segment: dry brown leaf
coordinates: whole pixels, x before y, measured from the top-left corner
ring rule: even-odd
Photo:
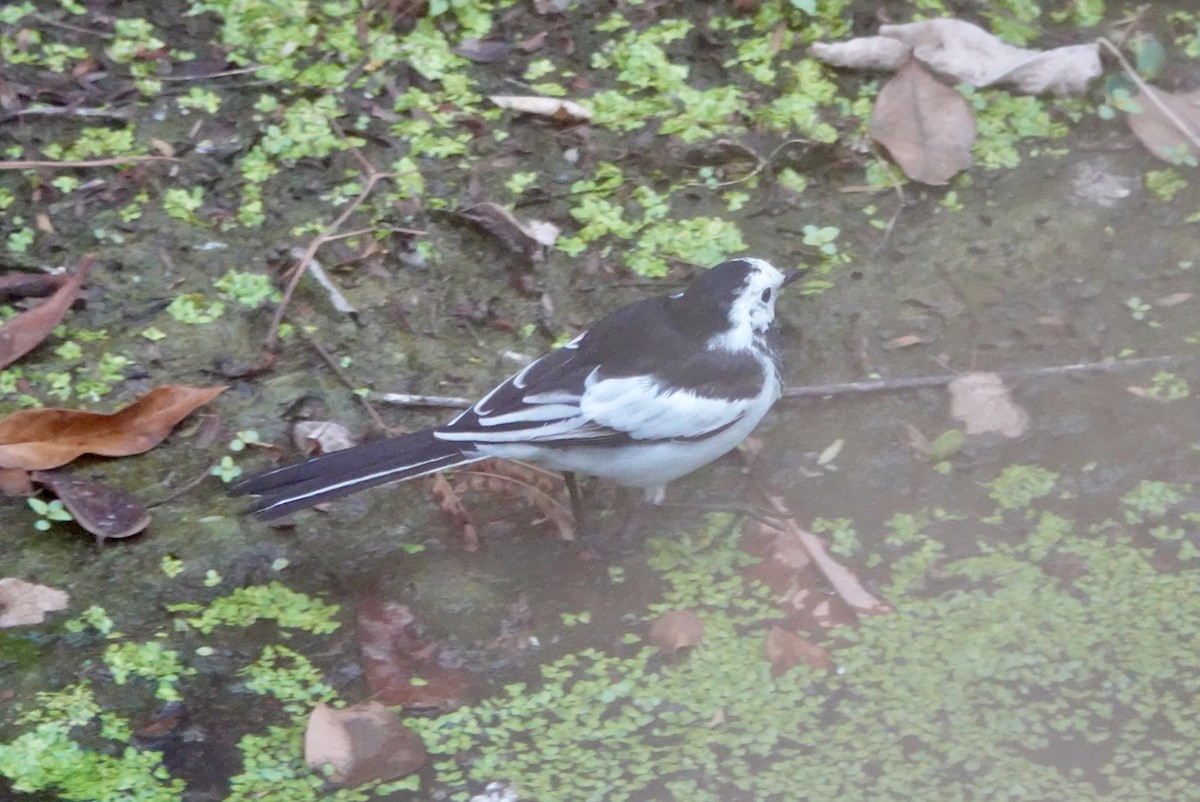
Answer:
[[[570,5],[569,0],[534,0],[534,8],[537,13],[542,15],[561,14],[565,12]]]
[[[432,476],[431,488],[440,508],[458,524],[462,533],[465,549],[470,552],[478,551],[480,545],[478,531],[472,516],[456,490],[447,480],[444,474],[438,473]]]
[[[855,574],[829,555],[822,540],[814,534],[803,529],[795,522],[782,498],[763,494],[767,503],[780,517],[778,529],[783,537],[793,538],[800,544],[843,602],[857,615],[885,613],[890,611],[890,607],[867,591]]]
[[[842,42],[826,43],[814,43],[810,48],[810,52],[816,59],[832,66],[859,69],[887,71],[895,71],[908,61],[911,55],[911,48],[906,44],[890,37],[878,36],[856,38]]]
[[[906,421],[901,424],[905,431],[906,441],[911,450],[917,454],[923,456],[928,455],[931,450],[931,441],[921,430],[914,425]]]
[[[912,47],[914,56],[935,72],[955,82],[981,87],[1008,83],[1027,95],[1049,93],[1061,96],[1083,95],[1091,81],[1102,74],[1098,43],[1073,45],[1042,51],[1012,46],[974,24],[958,19],[944,18],[896,25],[880,25],[880,35],[896,39]]]
[[[384,782],[408,776],[418,770],[426,761],[426,752],[422,739],[404,723],[399,715],[377,701],[341,708],[333,708],[322,702],[311,712],[305,734],[305,760],[308,766],[315,769],[331,766],[330,781],[350,788],[369,782]]]
[[[563,501],[564,488],[561,476],[523,463],[499,459],[490,459],[476,463],[465,469],[454,473],[451,480],[455,489],[460,496],[470,491],[504,495],[521,501],[535,510],[542,518],[555,526],[561,540],[574,541],[576,536],[576,525],[569,505]]]
[[[1153,89],[1156,96],[1190,132],[1190,137],[1156,105],[1145,91],[1140,91],[1132,98],[1141,111],[1127,114],[1126,118],[1133,133],[1155,157],[1177,165],[1183,156],[1200,157],[1200,151],[1195,144],[1195,139],[1200,136],[1200,90],[1184,93],[1174,93]]]
[[[120,539],[132,536],[144,530],[151,523],[151,515],[141,501],[128,492],[108,486],[98,481],[74,478],[61,473],[38,471],[31,476],[34,481],[50,489],[60,500],[79,526],[94,536],[101,546],[106,539]]]
[[[776,624],[767,632],[764,642],[764,653],[772,668],[772,676],[780,676],[794,666],[804,663],[814,668],[825,670],[830,669],[831,663],[827,651],[821,647],[813,644],[799,635]]]
[[[512,45],[502,40],[490,39],[482,40],[474,38],[470,38],[462,41],[460,45],[455,49],[455,53],[476,63],[487,64],[504,61],[512,51]]]
[[[59,287],[50,298],[36,307],[16,315],[0,325],[0,369],[5,368],[39,345],[56,327],[79,295],[83,282],[88,274],[92,260],[89,256],[74,275]]]
[[[1051,93],[1062,96],[1084,95],[1091,81],[1102,74],[1098,45],[1094,43],[1067,46],[1045,51],[1032,50],[1009,45],[984,29],[963,20],[943,18],[896,25],[880,25],[879,36],[812,45],[811,51],[814,57],[830,65],[859,69],[886,70],[900,69],[910,54],[948,81],[982,87],[998,84],[1010,85],[1027,94]]]
[[[525,39],[518,41],[517,47],[525,53],[531,53],[541,48],[544,44],[549,35],[548,31],[543,30]]]
[[[658,647],[662,653],[673,656],[679,649],[692,647],[702,640],[704,632],[704,622],[691,610],[673,610],[665,613],[656,620],[649,629],[648,638],[651,643]]]
[[[870,124],[870,134],[884,146],[906,175],[914,180],[933,185],[945,184],[957,173],[973,164],[972,148],[976,137],[976,124],[969,104],[960,93],[942,83],[914,60],[906,64],[879,92]]]
[[[7,301],[29,297],[44,297],[52,294],[74,277],[64,274],[32,273],[21,271],[14,271],[0,274],[0,298]]]
[[[503,206],[490,202],[483,202],[459,211],[458,215],[476,224],[499,240],[511,251],[536,261],[542,258],[544,249],[553,246],[560,232],[558,227],[549,222],[534,220],[520,220]]]
[[[1157,299],[1153,301],[1153,305],[1160,308],[1169,308],[1187,302],[1194,296],[1192,292],[1180,292],[1172,293]]]
[[[842,438],[838,438],[823,450],[817,459],[817,465],[823,467],[830,465],[840,454],[844,447],[846,441]]]
[[[292,429],[292,439],[294,444],[303,454],[312,456],[345,449],[359,444],[359,440],[343,424],[327,421],[297,421]]]
[[[907,348],[916,345],[924,344],[928,341],[916,334],[909,334],[895,337],[890,339],[883,343],[882,348],[885,350],[893,350]]]
[[[463,669],[443,666],[440,661],[441,645],[424,635],[422,625],[411,608],[397,602],[370,597],[359,606],[357,620],[363,670],[366,681],[376,698],[387,704],[402,705],[409,710],[447,712],[466,703],[470,690],[470,679]]]
[[[45,617],[45,613],[65,609],[69,600],[69,594],[64,591],[14,578],[2,578],[0,582],[0,628],[4,628],[41,623]]]
[[[488,98],[500,108],[541,116],[564,122],[585,122],[591,119],[591,112],[579,104],[566,99],[537,96],[509,96],[495,95]]]
[[[178,385],[164,385],[149,392],[118,412],[107,414],[76,410],[53,408],[17,411],[0,421],[0,467],[11,467],[29,470],[45,470],[59,467],[84,454],[118,457],[142,453],[160,443],[175,426],[196,408],[210,401],[227,388],[223,387],[195,388]]]
[[[995,432],[1011,438],[1024,434],[1029,428],[1031,420],[1028,412],[1014,401],[1009,390],[996,373],[977,372],[960,376],[947,385],[951,396],[951,416],[964,423],[967,434],[977,434]]]

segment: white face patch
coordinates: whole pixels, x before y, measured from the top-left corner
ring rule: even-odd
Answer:
[[[745,284],[734,299],[728,314],[729,330],[710,339],[707,346],[710,350],[721,349],[731,351],[740,351],[751,347],[755,337],[764,334],[774,319],[776,298],[785,278],[784,274],[765,260],[754,258],[746,258],[742,260],[752,267]]]

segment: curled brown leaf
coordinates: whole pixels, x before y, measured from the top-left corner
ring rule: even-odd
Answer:
[[[154,389],[119,411],[111,414],[56,408],[17,411],[0,421],[0,467],[46,470],[62,466],[84,454],[118,457],[143,453],[161,442],[179,422],[198,407],[210,401],[227,388],[223,387],[197,388],[176,385],[165,385]]]
[[[90,257],[81,266],[79,270],[57,289],[49,299],[34,308],[16,315],[0,325],[0,368],[6,367],[39,345],[56,327],[79,295],[83,283],[90,269],[91,261]]]

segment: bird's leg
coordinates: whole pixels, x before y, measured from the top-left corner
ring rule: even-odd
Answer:
[[[619,494],[619,503],[621,507],[616,525],[603,531],[589,532],[584,540],[590,549],[600,554],[615,555],[626,555],[633,551],[634,537],[641,533],[646,505],[641,489],[621,488]]]
[[[583,531],[585,521],[582,500],[576,477],[574,472],[566,471],[562,472],[568,493],[575,525],[576,531],[579,532]]]

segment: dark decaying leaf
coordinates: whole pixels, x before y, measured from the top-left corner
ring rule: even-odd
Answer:
[[[1154,93],[1161,103],[1169,109],[1176,119],[1172,120],[1151,98],[1146,91],[1139,91],[1133,99],[1140,111],[1126,115],[1131,130],[1142,144],[1159,159],[1178,164],[1185,157],[1200,158],[1200,150],[1195,143],[1200,136],[1200,91],[1185,93],[1173,93],[1154,89]]]
[[[870,135],[882,144],[908,177],[926,184],[939,185],[947,183],[953,176],[973,163],[972,149],[976,136],[976,125],[970,106],[960,93],[939,81],[916,60],[909,60],[879,92],[870,125]]]
[[[463,41],[455,50],[457,54],[476,63],[493,63],[505,60],[512,51],[512,45],[502,40],[488,39],[483,40],[472,38]]]
[[[0,275],[0,299],[7,302],[30,297],[44,297],[52,294],[74,277],[63,274],[35,273],[20,271],[13,271]]]
[[[458,211],[459,216],[474,223],[488,233],[495,237],[512,252],[533,260],[541,259],[543,248],[552,246],[556,240],[560,230],[551,223],[536,220],[520,221],[509,211],[498,204],[490,202],[483,202]]]
[[[91,261],[90,257],[69,280],[63,283],[51,297],[36,307],[16,315],[0,325],[0,368],[6,367],[39,345],[56,327],[79,295],[83,283],[90,269]]]
[[[119,539],[129,537],[140,532],[150,524],[152,518],[145,506],[134,496],[126,491],[108,486],[98,481],[75,478],[58,472],[38,471],[32,475],[33,481],[51,490],[63,503],[78,525],[93,535],[101,545],[107,539]]]
[[[28,471],[15,468],[0,468],[0,493],[9,497],[27,496],[32,495],[35,491]]]
[[[352,787],[373,781],[384,782],[408,776],[418,770],[426,761],[426,751],[422,739],[404,723],[399,715],[377,701],[335,709],[320,702],[310,715],[305,734],[305,762],[313,769],[333,768],[328,778],[336,784]]]
[[[410,608],[397,602],[372,598],[360,605],[357,618],[363,669],[367,683],[378,700],[391,705],[401,705],[410,710],[447,712],[466,703],[469,692],[469,678],[463,670],[440,665],[440,645],[424,636],[420,622]]]
[[[691,610],[673,610],[665,613],[653,622],[649,630],[648,639],[665,654],[673,655],[681,649],[693,647],[702,640],[704,632],[704,622]]]
[[[4,628],[41,623],[45,617],[45,613],[65,609],[70,595],[64,591],[14,578],[1,578],[0,583],[0,628]]]
[[[830,668],[830,659],[825,649],[810,642],[799,635],[778,625],[773,625],[766,635],[764,643],[764,654],[771,665],[773,676],[780,676],[791,668],[802,663],[824,670]]]
[[[120,411],[110,414],[55,408],[17,411],[0,421],[0,467],[22,468],[28,470],[45,470],[59,467],[84,454],[118,457],[141,453],[160,443],[175,426],[196,408],[210,401],[226,389],[225,387],[195,388],[178,385],[165,385],[154,389]]]

